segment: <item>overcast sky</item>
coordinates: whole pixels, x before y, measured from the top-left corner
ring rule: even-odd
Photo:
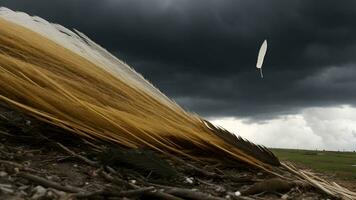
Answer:
[[[172,98],[189,111],[195,112],[255,142],[271,147],[280,147],[339,150],[356,150],[356,86],[356,1],[348,0],[337,2],[329,0],[320,1],[300,0],[271,0],[267,1],[247,0],[120,0],[2,0],[0,4],[13,10],[21,10],[33,15],[38,15],[52,22],[58,23],[70,28],[75,28],[83,32],[126,62],[150,81],[168,96]],[[264,66],[264,79],[259,78],[259,73],[255,67],[259,47],[265,38],[269,44]]]

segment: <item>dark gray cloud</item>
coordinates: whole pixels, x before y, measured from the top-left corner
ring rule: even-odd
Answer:
[[[348,0],[337,3],[330,0],[319,2],[304,0],[292,0],[288,1],[278,0],[263,1],[251,0],[247,1],[233,0],[93,0],[63,0],[59,1],[37,0],[3,0],[1,4],[14,10],[21,10],[71,28],[79,29],[132,66],[166,94],[174,99],[184,107],[205,116],[237,116],[261,118],[296,112],[300,109],[313,106],[329,106],[343,104],[356,105],[356,50],[356,1]],[[264,66],[265,78],[261,80],[255,66],[259,46],[266,37],[270,43]]]

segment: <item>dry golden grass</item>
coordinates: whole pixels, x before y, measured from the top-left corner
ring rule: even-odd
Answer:
[[[69,130],[75,133],[91,139],[99,139],[116,143],[131,148],[148,147],[161,152],[171,152],[191,157],[189,150],[181,146],[181,141],[187,141],[196,148],[208,152],[219,152],[232,159],[238,159],[254,166],[268,170],[269,165],[250,155],[223,140],[206,125],[203,120],[194,114],[188,113],[175,104],[168,105],[149,93],[108,72],[68,49],[28,29],[5,20],[0,19],[0,80],[0,98],[12,105],[39,119]]]

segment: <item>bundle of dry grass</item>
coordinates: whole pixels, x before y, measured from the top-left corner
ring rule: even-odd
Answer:
[[[0,99],[12,106],[43,121],[68,130],[89,139],[107,141],[131,148],[150,148],[161,153],[170,153],[202,160],[211,159],[234,159],[270,172],[274,171],[272,166],[279,166],[279,161],[270,151],[263,147],[255,145],[224,130],[216,127],[196,115],[185,111],[150,84],[141,76],[81,33],[76,34],[59,25],[51,24],[38,17],[31,17],[23,13],[18,13],[2,8],[0,12]]]
[[[270,164],[279,165],[278,159],[265,148],[256,146],[221,129],[217,128],[193,114],[186,112],[156,89],[130,68],[99,47],[81,34],[77,35],[57,25],[49,24],[37,17],[33,18],[25,14],[19,14],[2,8],[3,17],[0,21],[0,67],[1,99],[14,106],[39,119],[56,125],[88,138],[110,141],[131,148],[148,147],[161,152],[170,152],[186,156],[200,158],[190,151],[199,151],[223,155],[240,160],[257,167],[268,169]]]

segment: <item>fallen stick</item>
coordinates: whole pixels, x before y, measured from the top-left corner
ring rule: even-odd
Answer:
[[[101,173],[105,179],[116,184],[121,185],[125,185],[131,188],[136,189],[140,189],[140,187],[134,184],[130,183],[127,182],[117,177],[114,177],[107,173],[103,171]],[[183,199],[170,194],[157,190],[153,191],[150,191],[145,194],[158,199],[173,200],[185,200]]]
[[[11,161],[4,160],[0,160],[0,164],[11,166],[14,168],[19,168],[17,169],[22,170],[35,173],[43,173],[41,172],[40,172],[31,168],[27,167],[24,166],[18,163]]]
[[[41,185],[49,188],[53,188],[61,191],[74,193],[78,193],[83,192],[83,190],[79,188],[71,186],[64,186],[52,181],[46,179],[32,174],[21,172],[17,173],[17,176],[20,177],[27,179]]]
[[[96,162],[89,159],[74,152],[60,143],[57,142],[58,147],[59,146],[67,152],[73,156],[79,159],[92,166],[97,167],[100,165]]]
[[[242,191],[241,192],[242,195],[246,196],[255,194],[263,192],[273,192],[284,191],[288,191],[297,185],[295,182],[291,182],[287,181],[277,178],[272,178],[274,179],[271,179],[256,183],[246,190]]]
[[[131,183],[128,183],[128,182],[121,179],[117,177],[114,178],[114,177],[107,173],[103,171],[101,171],[101,173],[104,178],[105,179],[110,182],[114,183],[118,185],[124,185],[137,190],[138,186],[135,185]]]
[[[206,177],[217,179],[229,179],[236,182],[257,182],[257,180],[251,179],[244,177],[239,177],[223,174],[225,175],[220,175],[216,173],[207,171],[203,169],[197,167],[185,161],[180,158],[170,154],[166,153],[166,154],[170,156],[169,158],[174,160],[186,166],[200,174]]]
[[[15,192],[13,188],[12,189],[12,185],[8,184],[0,184],[0,192],[3,193],[13,194]]]
[[[216,197],[209,194],[203,193],[204,192],[195,191],[188,189],[171,187],[170,189],[166,189],[165,192],[172,195],[178,196],[184,198],[200,200],[202,199],[207,200],[225,200],[224,198]]]
[[[155,198],[159,199],[170,200],[185,200],[181,198],[167,193],[161,191],[155,190],[157,191],[152,191],[147,193],[147,195],[148,195]]]
[[[144,187],[136,189],[126,191],[118,192],[113,191],[112,193],[117,195],[118,196],[122,196],[129,197],[142,195],[146,193],[155,189],[155,188],[151,186],[149,187]]]
[[[0,160],[0,164],[10,165],[14,167],[20,168],[24,168],[24,166],[18,163],[11,161],[4,160]]]
[[[225,200],[224,198],[218,197],[205,193],[197,191],[191,190],[192,189],[179,188],[170,186],[166,186],[157,184],[149,183],[150,185],[160,187],[164,189],[164,192],[172,195],[177,196],[184,198],[200,200],[202,199],[207,200]]]
[[[80,193],[72,194],[71,197],[80,198],[86,198],[96,196],[107,196],[126,197],[135,197],[141,196],[145,194],[150,191],[154,190],[154,187],[142,187],[144,188],[135,189],[131,190],[123,191],[118,192],[113,190],[107,189],[107,188],[102,190],[91,192],[84,193]]]
[[[236,197],[232,197],[232,199],[241,200],[255,200],[257,199],[245,196],[234,196]]]

